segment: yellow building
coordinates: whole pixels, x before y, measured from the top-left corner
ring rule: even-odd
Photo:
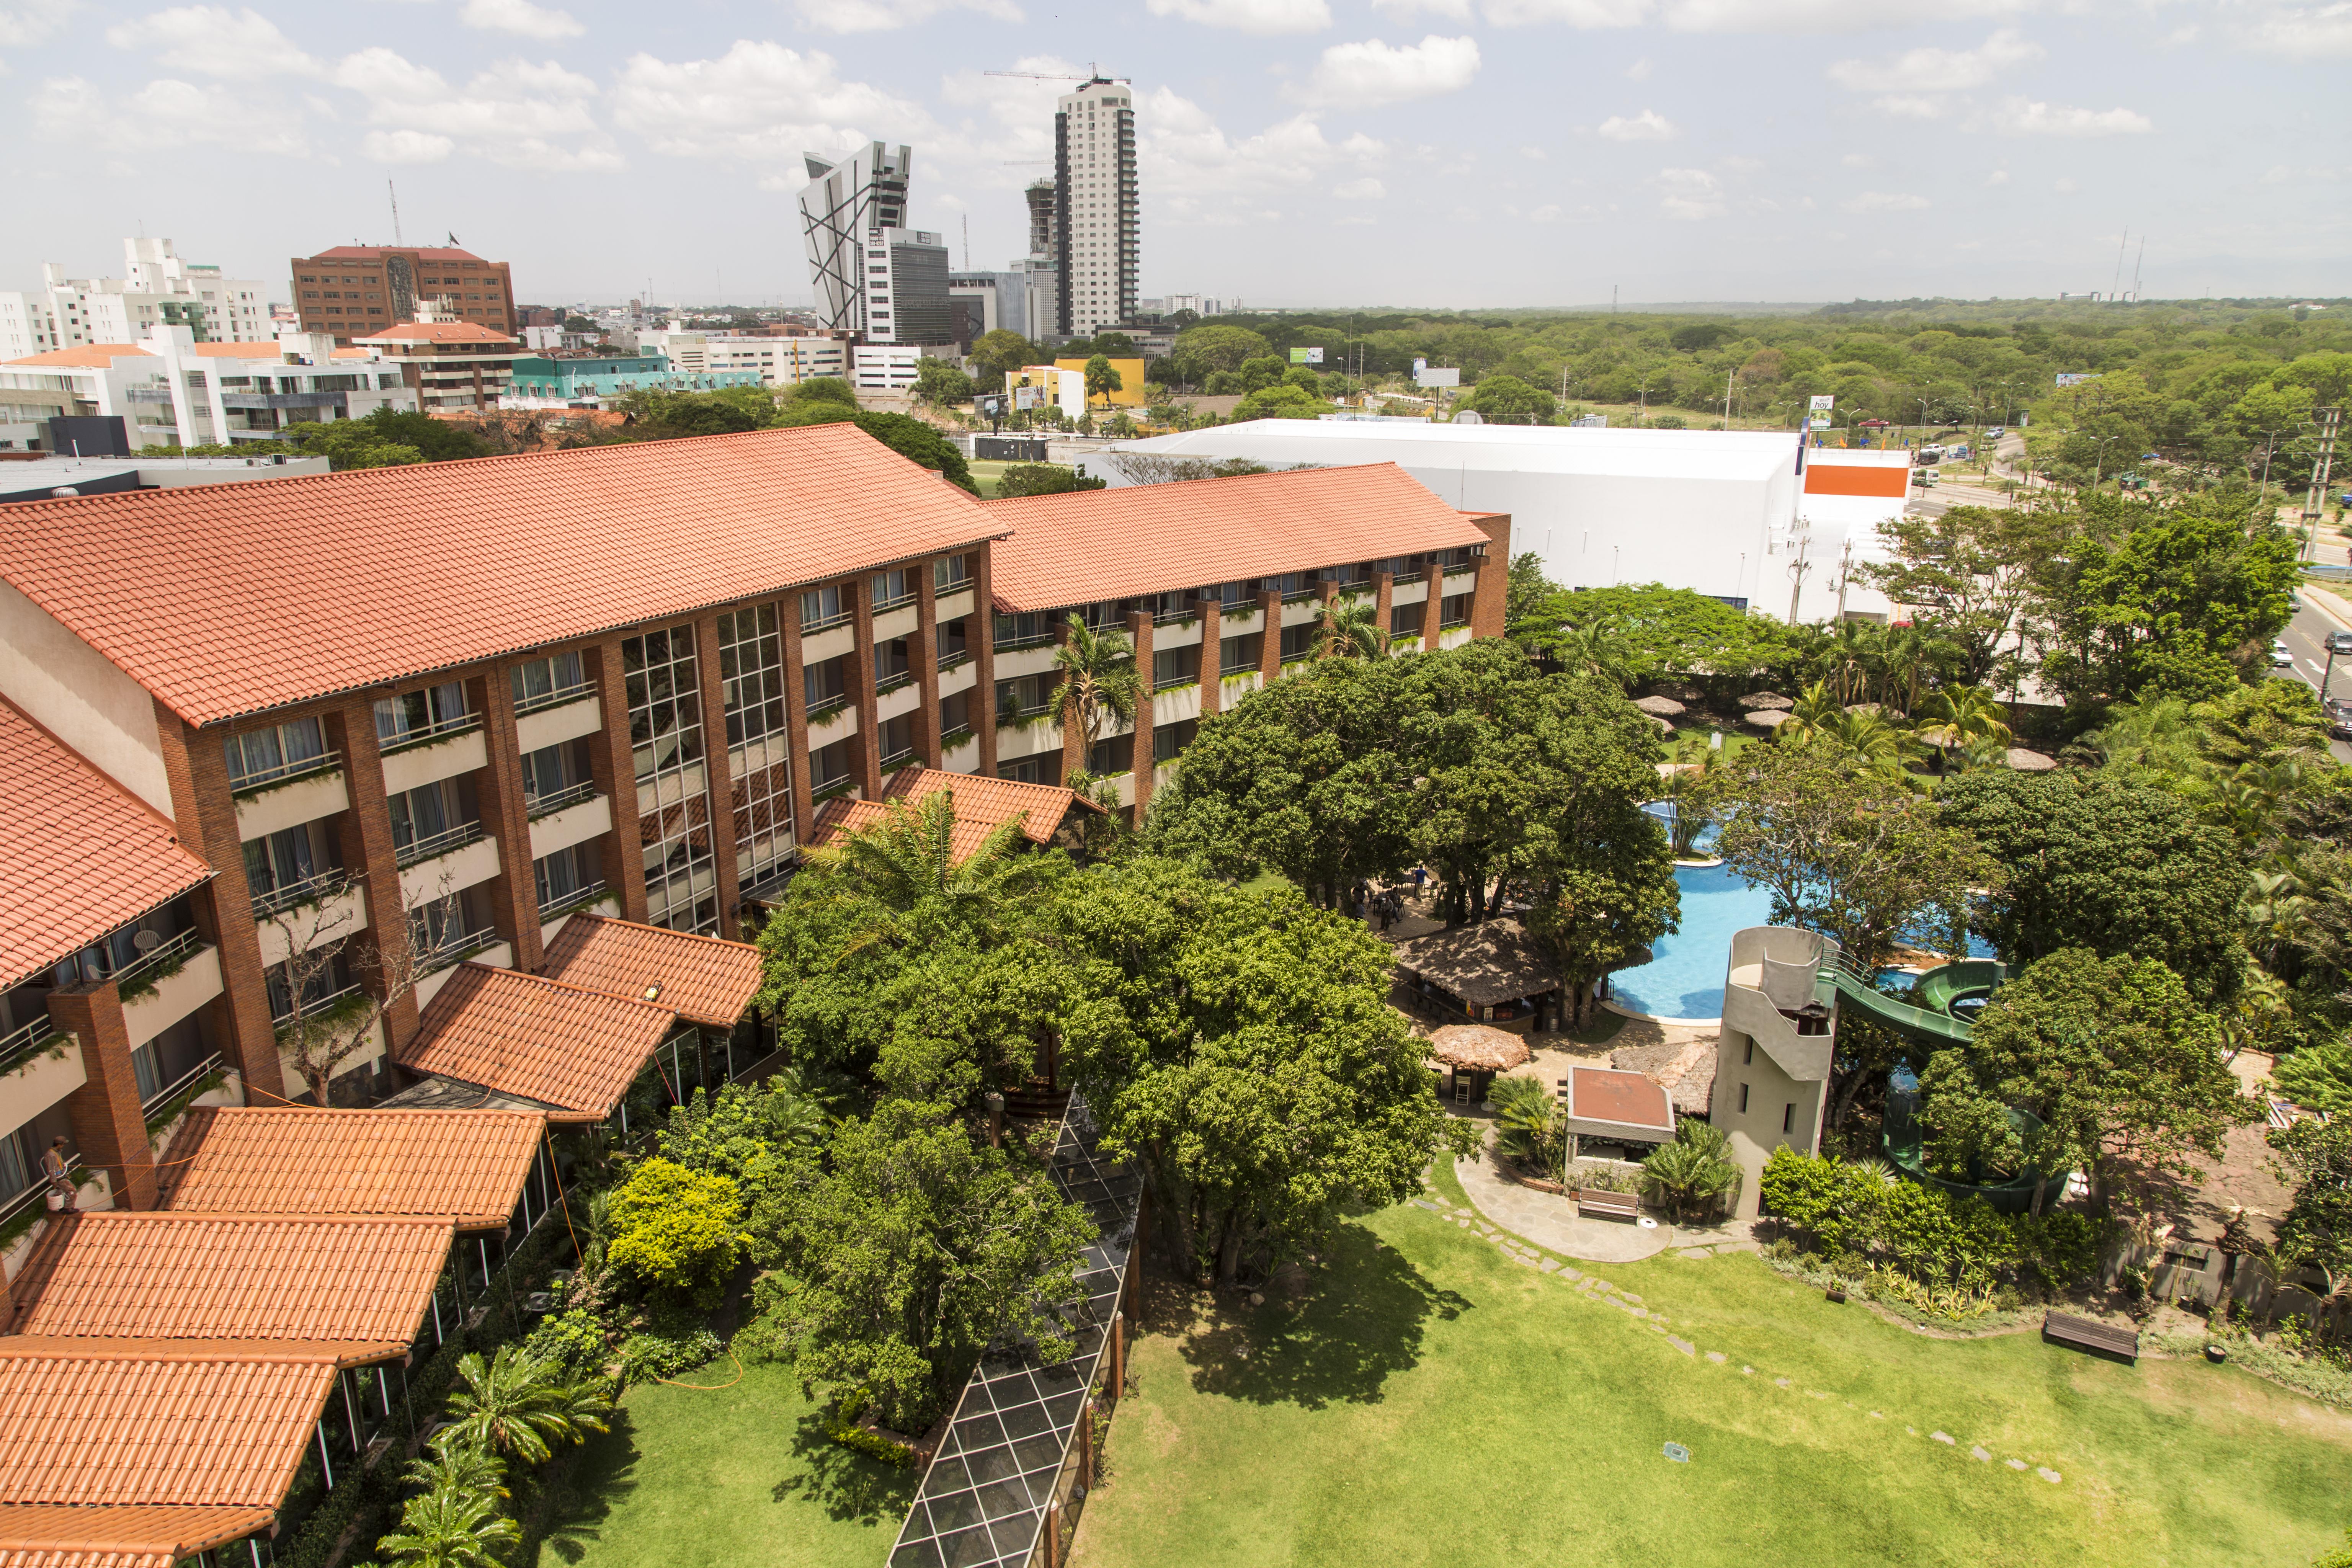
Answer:
[[[1145,361],[1140,357],[1111,358],[1108,362],[1120,377],[1121,390],[1108,394],[1108,404],[1113,406],[1141,407],[1145,405]],[[1088,360],[1082,358],[1061,358],[1055,362],[1056,368],[1083,374]],[[1090,396],[1087,401],[1092,405],[1097,401]]]

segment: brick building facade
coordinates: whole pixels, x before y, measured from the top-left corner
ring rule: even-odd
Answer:
[[[334,333],[341,342],[415,319],[420,301],[442,300],[450,316],[505,334],[518,334],[521,324],[514,303],[509,264],[488,261],[461,248],[356,246],[333,247],[312,257],[290,259],[292,301],[303,331]]]

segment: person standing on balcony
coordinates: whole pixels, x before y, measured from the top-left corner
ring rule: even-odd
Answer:
[[[56,1206],[58,1212],[77,1212],[77,1193],[66,1152],[67,1138],[58,1134],[40,1158],[40,1168],[52,1191],[61,1200]]]

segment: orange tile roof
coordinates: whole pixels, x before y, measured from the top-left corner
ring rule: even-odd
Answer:
[[[193,1109],[172,1148],[175,1165],[163,1170],[170,1209],[192,1213],[294,1215],[339,1215],[449,1216],[460,1230],[503,1228],[513,1212],[541,1140],[544,1120],[538,1112],[516,1110],[372,1110],[282,1107]]]
[[[617,1108],[631,1084],[676,1023],[677,1013],[666,1003],[650,1003],[520,972],[467,962],[457,968],[424,1012],[415,1038],[394,1053],[394,1059],[408,1071],[452,1079],[556,1108],[551,1121],[601,1121]]]
[[[977,851],[991,834],[1008,823],[1018,822],[1024,837],[1033,844],[1049,844],[1073,805],[1099,813],[1101,808],[1066,788],[940,770],[907,768],[894,775],[881,802],[838,797],[825,803],[818,816],[815,843],[821,847],[832,844],[839,835],[866,831],[887,819],[890,802],[914,807],[942,791],[952,795],[954,816],[950,854],[959,863]]]
[[[343,258],[376,258],[394,254],[411,254],[422,260],[439,262],[453,260],[484,260],[474,253],[461,248],[440,247],[408,247],[352,245],[334,247],[318,253],[310,259]]]
[[[572,985],[639,1000],[649,984],[659,983],[658,1004],[688,1021],[715,1028],[729,1028],[740,1019],[762,982],[760,952],[753,944],[703,936],[593,914],[579,913],[571,916],[546,951],[544,974]]]
[[[1391,462],[991,500],[982,506],[1015,531],[992,553],[991,582],[994,603],[1010,613],[1029,612],[1486,542],[1486,533]]]
[[[174,826],[125,793],[15,706],[0,700],[0,989],[5,989],[211,877],[210,868],[179,843]]]
[[[355,344],[383,342],[464,342],[514,344],[520,341],[473,322],[453,321],[426,323],[408,322],[352,338]]]
[[[975,542],[1006,531],[974,499],[845,423],[0,506],[8,547],[0,575],[191,721],[203,723],[698,610]],[[134,563],[138,593],[121,591]]]
[[[216,1215],[183,1211],[116,1211],[73,1215],[43,1237],[11,1286],[16,1315],[9,1332],[29,1335],[190,1340],[324,1340],[407,1344],[418,1332],[455,1236],[446,1217]]]
[[[275,1520],[274,1509],[247,1506],[133,1505],[104,1506],[0,1505],[0,1568],[172,1568],[181,1558],[268,1530]]]
[[[339,1374],[334,1348],[305,1344],[205,1344],[199,1352],[155,1342],[47,1340],[0,1337],[0,1504],[156,1504],[276,1507],[297,1475],[318,1416]]]
[[[107,369],[114,359],[124,357],[154,357],[150,352],[135,344],[125,343],[79,344],[5,362],[8,367],[30,367],[51,366]]]

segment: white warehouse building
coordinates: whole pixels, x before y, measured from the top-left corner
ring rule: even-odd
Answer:
[[[1245,458],[1276,468],[1394,462],[1450,505],[1465,511],[1510,514],[1513,554],[1535,552],[1551,580],[1574,588],[1659,583],[1789,619],[1812,620],[1845,615],[1885,619],[1895,609],[1884,595],[1843,580],[1847,564],[1886,558],[1876,525],[1901,513],[1909,487],[1906,453],[1811,449],[1799,475],[1797,434],[1435,424],[1395,419],[1253,420],[1127,443],[1086,460],[1085,470],[1115,487],[1138,481],[1117,459],[1121,452],[1209,459]]]

